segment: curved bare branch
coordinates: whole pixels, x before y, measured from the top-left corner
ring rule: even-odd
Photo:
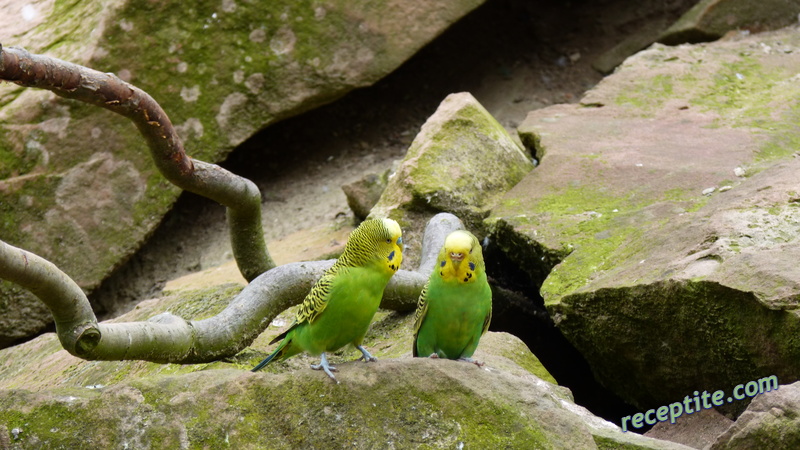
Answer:
[[[47,89],[63,97],[78,100],[108,109],[131,120],[148,143],[153,161],[158,169],[170,182],[183,189],[209,198],[227,207],[233,253],[240,271],[246,280],[250,281],[275,266],[264,241],[261,217],[261,195],[256,185],[249,180],[235,175],[216,165],[192,159],[186,155],[182,142],[167,115],[156,101],[147,93],[109,73],[104,73],[78,65],[42,55],[36,55],[15,47],[5,48],[0,45],[0,79],[14,82],[23,86]]]
[[[316,280],[333,264],[333,260],[295,263],[280,266],[259,276],[241,291],[222,312],[213,317],[197,321],[189,321],[168,313],[160,314],[144,322],[113,323],[98,323],[86,297],[77,284],[50,262],[38,256],[0,241],[0,278],[7,279],[29,290],[41,299],[53,313],[58,337],[63,347],[73,355],[89,360],[142,360],[164,363],[196,363],[209,362],[234,355],[250,344],[281,311],[302,301]],[[381,307],[403,311],[412,310],[428,277],[426,272],[400,270],[392,278],[386,288]],[[455,216],[443,212],[430,220],[425,232],[420,268],[432,267],[447,234],[464,226]]]
[[[76,283],[52,263],[36,255],[0,241],[0,277],[16,283],[31,292],[44,302],[53,314],[57,332],[64,348],[74,355],[82,352],[77,346],[78,342],[91,341],[96,329],[96,318],[84,293]]]
[[[266,248],[261,222],[261,195],[254,184],[215,165],[192,159],[186,155],[180,139],[165,112],[148,94],[114,76],[49,57],[31,54],[20,48],[3,48],[0,44],[0,78],[25,86],[48,89],[61,96],[100,106],[131,119],[148,143],[153,160],[161,173],[170,181],[183,189],[211,198],[227,207],[234,256],[243,275],[250,283],[218,316],[198,321],[188,321],[168,313],[158,315],[145,322],[121,323],[98,323],[85,295],[73,280],[48,261],[38,256],[0,241],[0,277],[16,283],[34,293],[46,304],[53,314],[59,339],[65,349],[75,356],[90,360],[144,360],[156,362],[191,363],[207,362],[234,355],[252,342],[281,311],[301,302],[313,284],[333,261],[295,263],[276,268]],[[386,288],[382,307],[408,311],[413,308],[447,234],[464,226],[455,216],[443,212],[432,219],[424,235],[421,271],[398,271]]]

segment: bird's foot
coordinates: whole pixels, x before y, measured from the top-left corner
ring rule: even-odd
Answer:
[[[429,358],[438,359],[441,357],[436,353],[431,353],[433,354],[429,355]]]
[[[372,356],[363,346],[357,346],[356,348],[362,352],[362,355],[357,361],[365,360],[363,361],[367,362],[376,362],[378,361],[376,357]]]
[[[320,364],[313,364],[309,367],[314,370],[322,370],[334,381],[338,384],[339,382],[333,374],[332,372],[338,372],[338,369],[334,366],[329,365],[325,353],[321,353],[321,359]]]
[[[485,363],[481,361],[472,359],[473,358],[460,358],[457,360],[471,363],[472,363],[480,367],[484,366]]]

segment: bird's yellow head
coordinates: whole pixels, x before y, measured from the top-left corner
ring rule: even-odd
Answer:
[[[402,231],[399,225],[395,220],[385,218],[381,221],[388,232],[389,236],[386,240],[386,244],[388,244],[388,253],[383,252],[386,256],[386,267],[394,273],[398,270],[403,259],[403,254],[404,246],[402,238]]]
[[[439,254],[437,270],[444,281],[455,281],[461,283],[470,283],[476,281],[475,272],[481,272],[485,269],[481,246],[477,238],[470,232],[463,230],[458,230],[450,233],[446,238],[444,245]]]
[[[337,263],[341,265],[354,267],[376,264],[390,275],[395,273],[400,267],[403,257],[403,250],[402,231],[398,223],[391,218],[365,220],[352,232],[343,252]]]

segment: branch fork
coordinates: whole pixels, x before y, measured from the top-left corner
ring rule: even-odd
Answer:
[[[167,115],[154,99],[145,92],[113,75],[42,55],[31,54],[23,49],[0,46],[0,80],[12,81],[22,86],[47,89],[63,97],[81,101],[105,108],[128,118],[135,124],[149,146],[151,156],[157,168],[170,182],[183,189],[212,199],[226,207],[234,256],[240,271],[249,283],[222,312],[213,317],[197,321],[188,321],[168,313],[160,314],[144,322],[99,323],[84,292],[71,278],[46,259],[0,241],[0,278],[7,279],[29,290],[45,303],[53,314],[57,335],[63,347],[71,354],[87,360],[143,360],[162,363],[206,363],[235,355],[251,343],[280,312],[302,301],[316,280],[333,264],[333,260],[294,263],[277,267],[267,251],[261,220],[261,194],[255,184],[218,166],[188,157],[177,133]],[[418,270],[399,270],[386,287],[381,307],[397,310],[412,310],[433,266],[439,250],[450,231],[463,228],[461,221],[449,213],[440,213],[430,221],[423,240],[422,259]]]

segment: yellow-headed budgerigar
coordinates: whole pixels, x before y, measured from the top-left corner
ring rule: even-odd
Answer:
[[[478,240],[472,233],[458,229],[447,236],[431,275],[420,296],[415,315],[415,330],[412,352],[414,356],[442,358],[467,361],[482,365],[471,358],[477,347],[481,337],[489,327],[492,311],[492,294],[487,279],[481,246]]]
[[[363,222],[352,232],[342,254],[317,282],[306,297],[297,313],[293,324],[283,333],[275,338],[270,344],[283,340],[275,351],[251,370],[258,371],[273,360],[283,360],[305,351],[313,355],[321,355],[320,364],[310,366],[316,370],[323,370],[336,382],[333,372],[337,370],[327,362],[326,352],[335,351],[350,343],[363,353],[361,359],[368,361],[378,361],[362,345],[363,339],[376,312],[387,284],[402,262],[403,246],[400,227],[396,221],[389,219],[371,219]]]

